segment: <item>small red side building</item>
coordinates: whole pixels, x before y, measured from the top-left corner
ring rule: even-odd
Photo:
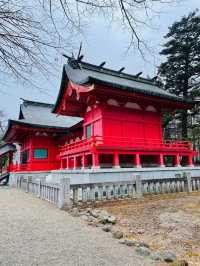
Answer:
[[[174,166],[180,166],[182,161],[187,162],[187,166],[192,166],[195,153],[190,142],[186,141],[179,141],[163,140],[162,123],[163,112],[167,110],[171,112],[177,109],[188,109],[192,107],[192,103],[162,90],[154,81],[112,70],[73,59],[69,57],[68,64],[64,66],[60,90],[54,106],[26,101],[22,104],[18,122],[10,120],[4,139],[8,142],[16,142],[21,144],[21,159],[17,170],[36,170],[69,169],[111,167],[135,167],[156,166],[163,167],[169,163]]]
[[[9,143],[15,143],[19,144],[20,148],[20,153],[18,162],[12,165],[12,171],[45,171],[52,170],[60,168],[59,150],[62,143],[62,139],[68,132],[68,127],[72,127],[73,125],[80,121],[80,118],[67,118],[50,113],[53,106],[54,105],[43,103],[24,100],[20,107],[19,120],[9,120],[7,129],[4,135],[4,140]]]

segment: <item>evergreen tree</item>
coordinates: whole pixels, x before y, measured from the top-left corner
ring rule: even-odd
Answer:
[[[200,95],[200,51],[200,17],[198,14],[198,9],[186,16],[184,16],[180,21],[176,22],[170,27],[169,26],[169,31],[165,37],[167,41],[164,45],[164,47],[160,54],[166,56],[166,61],[161,64],[158,71],[160,76],[163,80],[165,89],[173,93],[186,99]],[[188,127],[187,110],[182,110],[180,116],[182,127],[182,138],[187,140],[188,134]]]

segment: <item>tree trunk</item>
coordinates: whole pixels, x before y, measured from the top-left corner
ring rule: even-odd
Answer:
[[[184,80],[183,95],[183,99],[185,99],[185,101],[188,97],[189,81],[189,75],[188,71],[189,65],[189,53],[190,55],[189,51],[186,52],[185,63],[185,76]],[[188,133],[187,126],[188,128],[187,114],[187,110],[183,110],[182,113],[182,138],[186,140],[188,137]]]
[[[188,127],[187,123],[188,125],[187,120],[187,110],[183,110],[182,113],[182,120],[181,118],[182,122],[182,137],[185,141],[188,137],[188,134],[187,125]]]

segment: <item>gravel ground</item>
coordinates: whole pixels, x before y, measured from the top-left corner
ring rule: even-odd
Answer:
[[[79,265],[96,266],[104,265],[113,266],[128,266],[153,265],[153,262],[144,257],[140,257],[134,253],[133,248],[120,245],[117,240],[113,239],[109,233],[105,233],[99,228],[94,228],[87,225],[80,218],[72,217],[66,211],[61,211],[52,205],[46,202],[36,198],[29,194],[7,187],[0,187],[0,265],[7,265],[11,266],[18,265],[26,266],[35,265],[60,265],[75,266]]]
[[[190,266],[200,266],[200,192],[194,192],[189,194],[183,193],[164,194],[144,197],[139,200],[120,201],[113,203],[109,203],[100,207],[105,209],[110,213],[118,217],[118,225],[123,232],[135,239],[149,244],[152,250],[169,250],[175,253],[179,259],[184,259],[188,262]]]

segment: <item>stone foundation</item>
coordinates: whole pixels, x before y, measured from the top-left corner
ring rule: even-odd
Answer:
[[[107,169],[99,169],[69,170],[61,170],[53,171],[47,176],[46,180],[47,182],[58,183],[60,182],[60,178],[63,176],[70,178],[70,184],[91,183],[114,182],[127,181],[131,180],[133,175],[140,175],[142,179],[151,179],[170,178],[174,178],[176,174],[181,174],[181,175],[185,172],[190,172],[192,177],[200,177],[200,167],[161,167],[159,168],[121,168],[115,169],[117,168]]]
[[[181,174],[181,175],[185,172],[190,172],[192,177],[200,177],[200,167],[162,167],[158,168],[123,168],[101,169],[94,169],[72,170],[57,170],[46,172],[47,171],[21,172],[16,172],[10,173],[10,178],[9,183],[11,186],[14,179],[13,177],[17,175],[20,176],[26,177],[30,176],[34,179],[39,179],[48,183],[60,183],[61,178],[70,178],[70,182],[72,185],[75,184],[93,183],[129,181],[131,180],[133,175],[140,175],[142,179],[151,179],[170,178],[174,178],[176,174]]]

